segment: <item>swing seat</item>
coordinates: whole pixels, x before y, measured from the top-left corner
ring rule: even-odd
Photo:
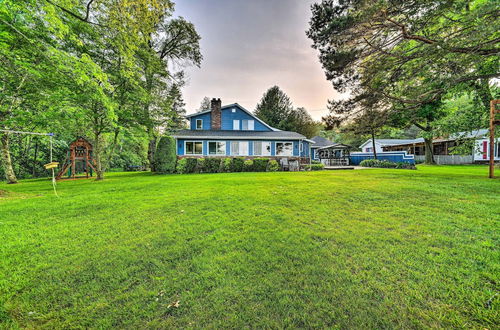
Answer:
[[[44,165],[45,169],[48,169],[57,168],[59,164],[59,162],[52,162]]]

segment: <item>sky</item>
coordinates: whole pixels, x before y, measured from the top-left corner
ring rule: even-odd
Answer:
[[[204,96],[221,98],[223,104],[238,103],[252,112],[266,90],[274,85],[278,85],[290,98],[295,107],[305,107],[314,119],[318,120],[327,113],[326,106],[328,99],[338,98],[338,94],[326,79],[318,59],[318,52],[310,47],[312,43],[305,34],[311,14],[310,6],[315,0],[176,0],[175,15],[183,17],[194,24],[201,37],[201,51],[204,58],[200,68],[190,66],[186,71],[188,76],[187,83],[183,90],[187,113],[193,113],[199,106]]]

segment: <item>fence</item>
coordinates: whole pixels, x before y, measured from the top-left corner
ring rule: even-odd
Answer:
[[[474,162],[473,157],[472,155],[434,155],[434,159],[437,164],[444,165],[448,165],[455,164],[453,165],[464,164],[471,164]],[[425,160],[425,156],[415,156],[415,161],[420,162],[424,162]]]
[[[408,155],[406,151],[396,151],[392,152],[377,153],[377,159],[381,160],[385,160],[393,162],[403,162],[411,164],[415,164],[415,159],[414,155]],[[373,159],[374,157],[373,153],[355,152],[350,154],[350,161],[351,165],[359,165],[360,162],[366,159]]]

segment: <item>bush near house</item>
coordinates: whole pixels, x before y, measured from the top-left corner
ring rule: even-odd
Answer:
[[[230,172],[231,170],[231,162],[232,164],[231,158],[224,158],[221,164],[222,170],[222,172]]]
[[[182,158],[182,159],[177,160],[176,169],[176,173],[181,174],[185,174],[186,172],[187,164],[187,160],[186,158]]]
[[[409,169],[416,169],[416,167],[412,164],[401,162],[392,162],[385,160],[370,159],[366,159],[366,160],[361,161],[359,165],[363,167],[385,168]]]
[[[185,173],[193,173],[197,170],[196,169],[198,163],[198,160],[195,158],[186,158],[186,160],[187,160]]]
[[[306,171],[314,171],[323,170],[324,168],[324,164],[320,164],[315,164],[305,165],[304,168]]]
[[[157,149],[154,156],[155,172],[160,173],[174,173],[176,169],[176,159],[177,161],[175,146],[175,141],[172,137],[168,136],[164,136],[160,138]]]
[[[274,159],[269,161],[267,171],[270,172],[274,172],[279,171],[280,167],[279,163],[275,160]]]
[[[202,168],[203,173],[217,173],[220,171],[221,163],[221,159],[219,158],[207,158],[205,159],[204,160],[204,165],[203,170]]]
[[[265,172],[267,168],[269,161],[269,159],[267,158],[256,158],[254,159],[253,160],[253,164],[254,168],[253,170],[257,172]]]
[[[244,162],[243,171],[246,172],[250,172],[255,171],[254,167],[254,163],[253,160],[245,160]]]
[[[230,171],[233,172],[241,172],[243,171],[244,163],[244,158],[239,157],[237,158],[232,158],[230,167]]]

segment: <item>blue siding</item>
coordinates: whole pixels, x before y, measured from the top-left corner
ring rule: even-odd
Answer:
[[[190,129],[192,130],[196,130],[196,120],[198,119],[202,119],[203,121],[203,130],[210,130],[211,128],[211,113],[204,113],[206,114],[201,114],[197,116],[194,116],[190,118]]]
[[[293,156],[298,157],[299,155],[299,145],[300,141],[274,140],[235,140],[213,139],[208,140],[202,139],[177,139],[177,155],[182,156],[186,155],[185,154],[184,146],[186,141],[203,141],[203,156],[208,156],[208,141],[222,141],[226,142],[226,156],[230,156],[230,149],[231,141],[236,141],[249,142],[249,156],[254,156],[254,150],[253,143],[256,141],[267,142],[271,142],[271,156],[276,156],[276,150],[275,146],[276,142],[293,142]],[[301,154],[302,157],[309,157],[309,148],[310,144],[303,140],[303,151]],[[265,155],[261,157],[266,157]]]
[[[403,162],[413,164],[415,164],[414,155],[409,155],[404,151],[397,151],[395,152],[389,152],[377,153],[377,158],[380,160],[385,160],[393,162]],[[362,160],[369,159],[373,159],[374,157],[373,153],[368,153],[359,152],[355,153],[350,153],[350,161],[351,165],[358,165]]]
[[[222,110],[221,121],[221,130],[233,130],[233,120],[239,120],[240,130],[242,129],[242,120],[254,120],[254,131],[271,131],[271,130],[252,116],[247,113],[236,106]],[[235,108],[235,112],[231,111]]]

